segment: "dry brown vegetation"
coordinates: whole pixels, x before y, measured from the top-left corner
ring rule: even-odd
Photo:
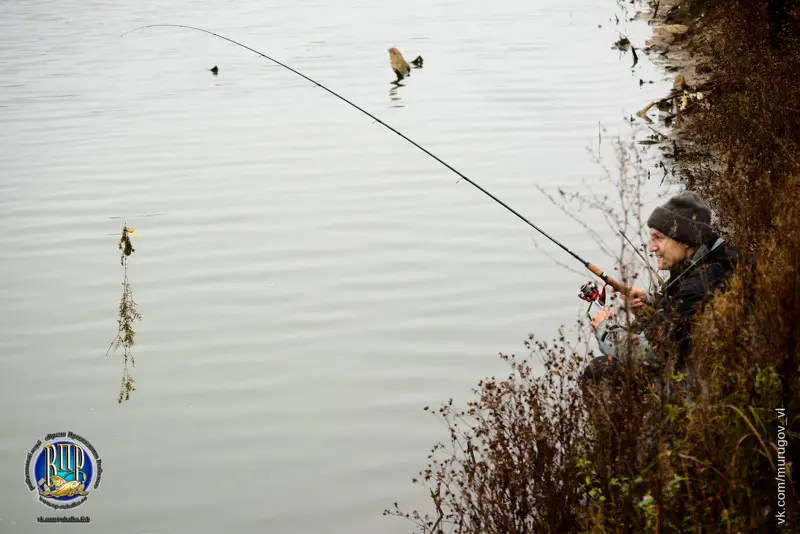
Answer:
[[[529,362],[513,356],[502,356],[511,365],[508,377],[483,380],[475,390],[476,398],[460,411],[451,401],[434,412],[450,426],[449,440],[433,448],[428,466],[415,481],[429,490],[433,504],[428,514],[402,511],[399,506],[385,512],[409,518],[420,532],[500,533],[567,532],[603,533],[608,532],[800,532],[800,497],[795,466],[800,463],[800,245],[800,16],[796,2],[746,0],[684,1],[692,21],[703,20],[702,29],[692,28],[707,46],[699,51],[711,66],[709,109],[696,109],[679,133],[686,160],[682,166],[684,184],[708,198],[719,219],[718,229],[744,254],[726,292],[717,296],[698,316],[693,339],[699,382],[686,396],[654,394],[633,372],[623,372],[611,383],[580,387],[576,378],[591,352],[585,338],[569,341],[563,336],[550,344],[530,335],[530,356],[543,361],[544,373],[533,373]],[[666,365],[666,379],[678,381],[681,377]],[[779,32],[773,23],[782,18],[789,29]]]

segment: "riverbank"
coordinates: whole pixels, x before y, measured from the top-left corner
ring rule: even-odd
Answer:
[[[663,0],[650,6],[647,11],[638,11],[634,19],[647,21],[652,29],[652,34],[647,40],[643,50],[655,64],[667,72],[682,76],[689,87],[701,86],[707,82],[712,68],[708,58],[698,54],[698,47],[705,38],[703,22],[691,13],[683,0]]]
[[[701,526],[708,532],[766,532],[797,529],[800,522],[800,496],[795,482],[800,458],[800,447],[786,448],[787,442],[800,442],[800,285],[795,269],[800,259],[800,188],[800,105],[800,1],[662,0],[653,20],[655,34],[647,52],[668,71],[686,78],[683,120],[668,130],[678,180],[687,188],[707,198],[716,215],[715,226],[723,237],[741,251],[741,260],[727,293],[718,297],[699,317],[692,342],[703,388],[696,404],[674,404],[677,437],[666,450],[678,457],[664,463],[676,492],[683,492],[681,502],[668,490],[654,501],[656,512],[663,513],[664,525],[683,516],[687,530]],[[675,40],[664,39],[657,27],[681,25],[685,31]],[[701,91],[701,100],[690,98]]]
[[[741,254],[726,291],[719,294],[697,315],[691,342],[697,382],[685,395],[652,393],[637,377],[623,372],[610,387],[576,387],[587,357],[593,356],[584,339],[544,341],[532,333],[528,343],[531,359],[544,362],[544,374],[535,377],[527,360],[503,355],[512,370],[507,378],[482,380],[466,410],[457,410],[451,402],[435,411],[450,429],[449,443],[436,445],[418,482],[428,488],[435,508],[431,515],[387,511],[413,520],[422,532],[440,532],[446,524],[458,533],[588,532],[689,532],[729,533],[796,531],[800,521],[797,467],[800,463],[800,283],[797,273],[800,255],[800,85],[800,15],[796,2],[748,0],[660,0],[637,16],[650,18],[654,31],[645,52],[677,80],[672,92],[637,115],[655,130],[678,183],[706,198],[715,213],[714,229]],[[663,378],[677,387],[683,378],[670,354],[659,370]]]
[[[638,10],[634,19],[646,22],[652,29],[652,33],[645,42],[642,50],[654,65],[661,69],[664,74],[672,78],[672,90],[661,99],[646,103],[637,115],[640,119],[651,125],[655,120],[658,135],[650,137],[662,151],[665,159],[669,160],[673,178],[679,178],[681,173],[687,170],[685,151],[677,146],[688,141],[686,127],[698,109],[708,109],[710,95],[714,85],[712,81],[714,68],[712,59],[705,51],[711,39],[703,15],[695,10],[684,0],[662,0],[655,2],[646,2],[647,9]]]
[[[800,153],[800,79],[800,1],[760,2],[756,0],[710,2],[706,0],[649,0],[650,9],[641,11],[636,17],[648,20],[654,31],[644,49],[652,61],[675,77],[673,90],[662,104],[661,123],[662,149],[676,167],[675,177],[689,188],[698,190],[711,201],[719,218],[719,226],[747,250],[756,248],[764,232],[773,227],[771,213],[776,201],[798,190],[788,183],[798,172],[798,159],[794,154]]]
[[[795,271],[800,258],[800,83],[800,2],[743,0],[652,0],[635,18],[648,21],[654,31],[642,49],[654,63],[675,78],[672,91],[659,102],[648,103],[637,116],[659,132],[657,147],[670,163],[675,181],[706,198],[714,211],[717,232],[740,251],[741,258],[727,292],[716,297],[698,318],[692,339],[701,387],[692,402],[669,400],[657,411],[667,422],[642,418],[630,401],[602,411],[602,419],[616,421],[615,432],[633,424],[637,436],[622,430],[605,444],[632,442],[642,449],[659,443],[651,458],[656,463],[645,466],[633,455],[620,459],[627,447],[622,444],[615,458],[595,449],[588,453],[593,495],[589,511],[580,521],[586,530],[606,533],[631,524],[651,533],[667,528],[683,532],[768,532],[797,529],[800,521],[796,468],[800,463],[800,448],[787,445],[800,439],[800,282]],[[628,485],[620,495],[620,480],[640,480],[638,493]]]

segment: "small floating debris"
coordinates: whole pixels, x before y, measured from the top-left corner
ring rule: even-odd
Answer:
[[[218,66],[215,65],[215,66],[208,70],[213,73],[212,74],[215,76],[217,76],[219,71]]]
[[[418,68],[422,68],[423,66],[423,59],[421,56],[417,56],[411,63],[414,67]]]
[[[613,43],[612,48],[620,50],[626,51],[630,48],[631,44],[630,40],[625,36],[621,36],[618,40]]]
[[[647,114],[648,110],[655,105],[655,102],[651,101],[645,107],[640,110],[636,112],[636,116],[643,118],[649,123],[653,121],[647,116]]]

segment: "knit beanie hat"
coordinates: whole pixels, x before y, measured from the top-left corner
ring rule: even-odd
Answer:
[[[694,247],[699,246],[709,240],[714,234],[711,224],[711,208],[700,196],[695,193],[687,191],[673,197],[663,205],[656,208],[648,219],[647,223],[649,227],[657,230],[681,243]]]

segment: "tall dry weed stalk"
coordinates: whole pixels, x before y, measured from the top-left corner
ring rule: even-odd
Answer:
[[[125,225],[122,230],[118,248],[121,252],[120,257],[120,262],[123,267],[123,290],[118,309],[118,330],[107,351],[106,357],[110,351],[123,347],[123,354],[124,366],[118,399],[118,403],[129,400],[131,392],[135,391],[134,380],[128,369],[128,363],[135,367],[135,360],[132,353],[132,347],[134,343],[135,334],[133,323],[141,319],[141,315],[137,310],[137,305],[133,298],[133,294],[129,281],[127,260],[135,250],[130,239],[130,235],[134,231]]]

